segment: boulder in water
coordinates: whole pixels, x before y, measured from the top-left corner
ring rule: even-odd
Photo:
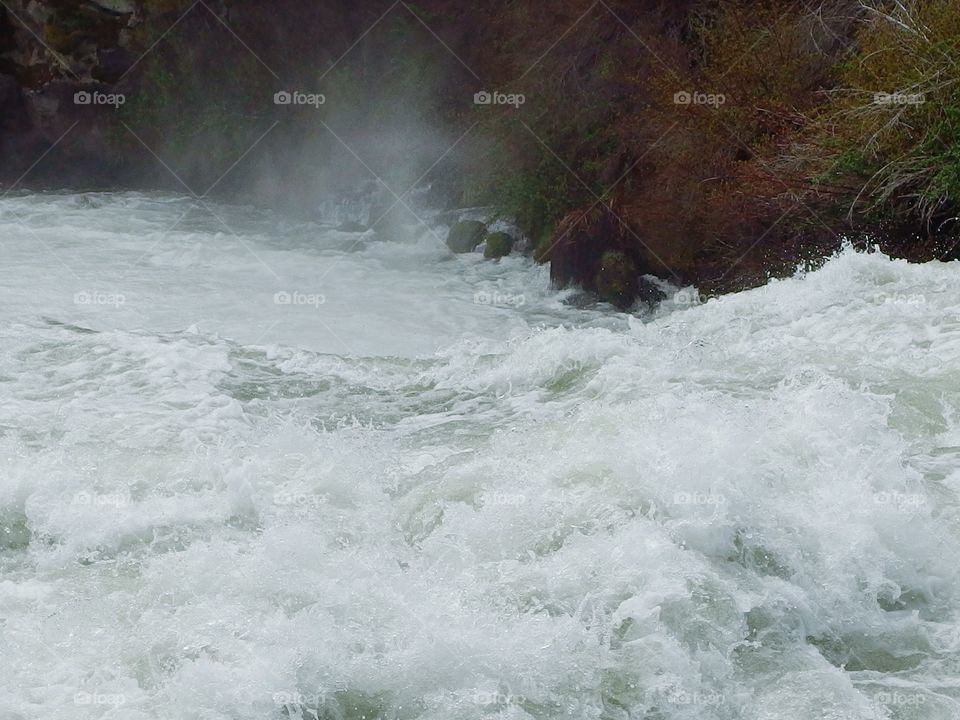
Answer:
[[[513,248],[515,241],[513,237],[504,232],[496,232],[487,234],[485,241],[484,257],[488,259],[497,259],[509,255]]]
[[[483,240],[486,233],[486,227],[484,223],[477,221],[468,220],[458,222],[452,226],[449,232],[446,243],[449,248],[455,253],[466,253],[473,252],[476,248]]]

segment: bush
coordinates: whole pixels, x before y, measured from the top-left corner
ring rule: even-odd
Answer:
[[[821,119],[819,142],[828,166],[821,180],[850,184],[854,191],[849,208],[851,216],[876,222],[915,223],[930,227],[933,223],[953,217],[960,204],[960,10],[960,5],[953,0],[910,0],[895,4],[872,2],[857,35],[858,56],[842,68],[841,88],[835,92]]]

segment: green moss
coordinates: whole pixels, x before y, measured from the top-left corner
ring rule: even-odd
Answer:
[[[514,239],[506,233],[502,232],[488,233],[485,239],[485,246],[484,257],[488,259],[497,259],[509,255],[512,250],[514,243]]]

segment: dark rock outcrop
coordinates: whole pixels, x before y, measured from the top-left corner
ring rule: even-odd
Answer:
[[[639,299],[652,304],[663,298],[661,291],[641,276],[652,274],[648,260],[638,249],[639,243],[635,233],[622,218],[615,204],[599,203],[588,209],[572,212],[565,217],[551,238],[549,246],[542,251],[550,261],[551,279],[557,287],[575,286],[596,294],[600,300],[622,309],[628,308]]]

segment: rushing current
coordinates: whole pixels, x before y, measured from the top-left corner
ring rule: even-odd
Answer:
[[[441,227],[401,243],[257,211],[163,194],[11,194],[0,201],[0,714],[6,720],[568,719],[573,720],[956,720],[960,715],[960,271],[957,263],[914,265],[848,249],[814,272],[705,303],[693,288],[675,289],[655,311],[583,307],[550,287],[547,270],[520,256],[494,262],[446,250]]]

